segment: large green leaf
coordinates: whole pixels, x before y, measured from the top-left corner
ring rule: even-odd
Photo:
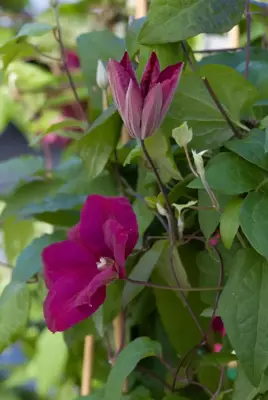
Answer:
[[[44,162],[41,157],[29,156],[23,156],[16,158],[12,158],[6,161],[0,162],[0,191],[3,193],[9,194],[20,182],[26,180],[31,175],[33,175],[44,168]]]
[[[26,282],[33,276],[38,273],[42,272],[42,261],[41,254],[44,248],[53,243],[59,241],[63,240],[65,235],[61,232],[57,232],[51,235],[45,235],[32,241],[30,245],[24,249],[19,256],[17,261],[16,266],[13,271],[12,277],[12,281],[17,282]]]
[[[181,79],[169,112],[161,128],[171,135],[172,130],[186,121],[189,127],[193,129],[194,137],[190,145],[194,148],[206,149],[212,147],[217,147],[222,143],[230,138],[233,134],[214,102],[207,90],[200,76],[206,76],[218,98],[226,110],[233,121],[238,123],[242,117],[243,113],[248,111],[253,104],[258,95],[258,91],[242,76],[232,68],[220,65],[208,65],[201,68],[200,73],[185,73]],[[234,93],[238,93],[234,100]]]
[[[102,60],[103,62],[107,62],[110,58],[119,59],[122,57],[124,50],[124,42],[107,30],[108,31],[96,31],[83,34],[77,37],[77,46],[79,57],[81,61],[81,66],[88,88],[91,93],[93,86],[96,86],[96,73],[98,60]]]
[[[60,381],[66,364],[68,355],[67,348],[64,342],[63,335],[62,333],[53,334],[46,329],[41,334],[37,343],[37,348],[36,353],[29,366],[30,369],[32,365],[36,368],[35,377],[37,381],[37,386],[38,390],[41,395],[46,395],[51,388]]]
[[[5,348],[15,341],[16,341],[19,336],[25,327],[27,323],[30,305],[30,296],[29,292],[27,288],[23,283],[13,282],[8,285],[4,290],[1,296],[0,301],[0,352]]]
[[[206,168],[206,178],[210,188],[226,194],[233,195],[244,193],[256,188],[267,176],[266,172],[236,155],[228,152],[224,152],[215,156],[211,161]],[[194,188],[203,188],[203,185],[199,178],[189,184],[189,187]]]
[[[234,4],[233,0],[153,0],[148,14],[148,18],[140,34],[139,39],[142,44],[149,44],[174,42],[188,38],[203,33],[220,33],[229,31],[232,27],[238,23],[242,16],[244,10],[245,4],[244,0],[237,0]]]
[[[41,36],[47,33],[53,29],[53,26],[45,23],[32,22],[34,23],[27,23],[23,25],[16,36],[16,37],[31,36]]]
[[[268,171],[268,155],[265,150],[266,138],[266,133],[259,129],[253,129],[245,138],[228,141],[225,145],[228,149],[238,154],[243,158],[252,163]]]
[[[126,45],[128,52],[130,55],[130,57],[132,57],[137,53],[139,49],[138,36],[142,27],[143,26],[146,19],[145,17],[141,17],[143,18],[135,19],[129,24],[126,37]]]
[[[155,289],[154,292],[158,311],[162,322],[170,342],[176,350],[180,356],[182,356],[195,345],[201,341],[201,334],[195,324],[187,309],[184,305],[182,301],[175,292],[167,290]],[[158,284],[166,284],[166,282],[154,273],[152,281]],[[190,296],[187,296],[192,306],[194,306],[190,299]],[[174,319],[176,319],[176,323],[174,323]],[[187,335],[184,333],[187,332]]]
[[[100,175],[107,163],[112,153],[115,148],[120,135],[121,121],[119,115],[112,106],[95,121],[87,135],[86,135],[81,139],[76,142],[75,147],[76,151],[78,151],[84,163],[88,176],[93,179]]]
[[[239,227],[240,223],[240,212],[243,202],[242,198],[233,198],[227,205],[221,217],[220,224],[220,231],[221,239],[228,250],[231,246]]]
[[[172,154],[170,150],[170,145],[166,137],[159,131],[152,136],[145,140],[147,150],[151,157],[154,161],[159,171],[160,176],[163,182],[169,182],[172,178],[178,180],[182,179],[180,172],[178,170]]]
[[[166,243],[163,239],[162,241],[158,241],[154,243],[150,250],[145,253],[140,259],[131,272],[130,277],[131,279],[143,281],[147,282],[163,251]],[[143,290],[145,286],[136,285],[131,283],[127,282],[124,288],[122,298],[123,306],[125,307]]]
[[[266,260],[252,249],[243,249],[238,252],[233,260],[232,271],[231,275],[221,295],[219,306],[219,313],[223,320],[229,338],[235,350],[240,363],[243,370],[252,384],[256,387],[261,381],[262,375],[268,366],[268,319],[266,306],[268,301],[268,294],[267,290],[268,280],[268,265]]]
[[[241,227],[248,240],[258,253],[262,254],[264,257],[268,257],[267,239],[268,231],[267,219],[268,217],[268,211],[267,207],[268,201],[268,197],[267,193],[253,192],[248,194],[248,195],[244,201],[241,211],[240,217]]]
[[[201,229],[207,239],[214,233],[220,221],[220,212],[208,207],[212,207],[210,198],[205,190],[198,190],[198,207],[200,208],[198,211],[198,218]],[[221,210],[223,210],[230,199],[230,196],[214,191],[214,194],[219,204]]]
[[[159,343],[145,337],[139,337],[127,345],[118,356],[114,365],[108,377],[105,390],[104,400],[119,400],[121,397],[121,392],[124,381],[128,376],[134,369],[138,363],[140,361],[145,358],[155,356],[161,356],[161,347]]]

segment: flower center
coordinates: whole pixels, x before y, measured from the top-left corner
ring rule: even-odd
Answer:
[[[100,257],[100,258],[99,262],[96,263],[98,270],[102,271],[103,270],[105,269],[113,266],[115,262],[111,259],[107,257]]]

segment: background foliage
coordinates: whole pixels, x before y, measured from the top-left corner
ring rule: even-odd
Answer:
[[[78,400],[79,396],[84,339],[87,334],[94,334],[93,394],[84,399],[173,400],[200,399],[248,400],[265,399],[268,394],[268,267],[267,263],[268,211],[268,71],[268,23],[266,2],[252,1],[251,6],[244,0],[152,0],[147,18],[135,20],[126,26],[129,11],[121,1],[106,1],[98,5],[100,12],[96,12],[95,2],[83,0],[75,4],[53,5],[35,18],[23,11],[26,1],[1,1],[1,11],[9,23],[0,21],[0,132],[12,124],[21,130],[33,153],[0,162],[1,225],[6,262],[1,263],[0,332],[1,368],[0,397],[6,400],[36,399]],[[79,212],[87,194],[96,193],[112,196],[123,193],[131,199],[139,222],[140,240],[127,265],[129,278],[161,285],[177,285],[170,270],[167,235],[160,222],[156,202],[162,202],[155,179],[137,141],[121,141],[122,123],[109,95],[109,108],[103,112],[101,91],[96,85],[97,60],[119,59],[126,48],[135,60],[139,77],[152,50],[156,51],[162,67],[181,61],[185,61],[185,68],[172,105],[161,127],[145,144],[167,189],[170,202],[180,204],[197,199],[197,204],[184,212],[184,233],[175,252],[175,267],[183,288],[201,288],[187,293],[187,299],[205,336],[200,331],[182,301],[180,292],[118,282],[108,286],[108,300],[95,316],[64,333],[51,334],[45,327],[42,306],[46,291],[43,281],[40,255],[45,245],[65,239],[67,230],[79,220]],[[214,209],[201,181],[191,173],[184,151],[172,137],[172,130],[185,122],[194,133],[188,149],[208,150],[204,156],[206,179],[219,204],[219,210]],[[240,28],[240,48],[234,51],[197,52],[200,34],[227,32],[238,23]],[[58,37],[57,10],[65,49],[77,52],[82,66],[70,72],[85,114],[77,116],[77,104],[62,62]],[[124,310],[126,345],[113,365],[113,319]],[[47,145],[43,139],[52,133],[72,140],[63,148],[59,160],[54,155],[55,143]],[[223,338],[210,329],[211,316],[222,316],[227,333]],[[25,362],[9,361],[9,355],[15,350],[23,355]],[[128,376],[128,394],[121,395],[122,384]],[[220,239],[213,248],[210,241],[218,231]],[[214,345],[223,342],[222,351],[214,353]],[[126,32],[118,36],[120,21]]]

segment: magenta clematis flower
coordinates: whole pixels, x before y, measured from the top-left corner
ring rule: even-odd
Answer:
[[[117,108],[131,136],[142,140],[152,135],[160,125],[166,114],[172,100],[180,78],[183,67],[183,62],[169,66],[160,73],[160,66],[159,61],[155,52],[152,53],[144,71],[140,84],[138,84],[134,70],[127,52],[126,51],[121,61],[109,60],[107,67],[108,77],[114,100]]]
[[[225,336],[226,333],[223,322],[221,318],[222,317],[217,316],[213,318],[212,323],[212,328],[214,332],[219,333],[222,337]]]
[[[44,266],[44,276],[48,291],[44,306],[44,313],[48,328],[53,332],[63,331],[92,315],[105,301],[106,293],[106,285],[116,279],[125,278],[125,260],[133,250],[138,239],[138,229],[136,217],[128,200],[123,197],[105,197],[98,195],[90,195],[87,199],[81,212],[80,222],[69,231],[68,239],[62,242],[52,244],[44,249],[42,255]]]

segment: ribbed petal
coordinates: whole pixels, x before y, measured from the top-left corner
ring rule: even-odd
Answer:
[[[143,101],[142,100],[140,89],[133,81],[130,81],[126,96],[125,105],[125,116],[124,121],[129,132],[132,137],[139,138],[141,137],[141,118]]]
[[[152,53],[148,62],[144,70],[140,86],[143,99],[146,97],[150,90],[158,81],[159,76],[160,72],[160,66],[159,61],[155,52],[152,52]]]
[[[104,270],[98,272],[92,280],[76,297],[75,302],[76,306],[80,306],[87,305],[94,306],[94,298],[99,298],[99,293],[100,289],[103,294],[103,289],[106,290],[106,285],[118,278],[118,273],[113,266],[105,268]]]
[[[130,59],[128,53],[129,52],[125,52],[123,57],[120,62],[121,66],[125,67],[124,68],[128,73],[132,80],[137,82],[136,75]]]
[[[88,318],[91,315],[103,304],[106,296],[106,290],[105,286],[100,287],[91,298],[90,303],[85,303],[81,306],[77,305],[77,296],[83,291],[85,282],[82,281],[73,275],[69,275],[66,277],[62,277],[49,291],[44,304],[44,314],[48,329],[54,333],[64,331],[81,321]]]
[[[128,237],[127,231],[115,220],[110,219],[106,222],[104,227],[105,239],[106,243],[112,251],[114,255],[114,259],[119,268],[119,277],[121,278],[125,276],[125,267],[124,269],[125,263],[127,250],[126,249],[127,245]]]
[[[183,63],[179,63],[175,65],[173,65],[168,67],[160,73],[158,81],[162,85],[163,99],[163,103],[161,113],[161,121],[162,121],[166,114],[173,98],[180,78],[184,64]]]
[[[132,77],[129,73],[121,64],[114,60],[109,60],[107,66],[107,72],[110,85],[114,101],[117,108],[120,113],[123,120],[124,120],[125,100],[126,94]]]
[[[142,113],[142,121],[141,138],[144,139],[152,135],[159,126],[160,125],[161,117],[162,102],[163,100],[161,84],[159,82],[151,89],[145,100],[145,101]]]

